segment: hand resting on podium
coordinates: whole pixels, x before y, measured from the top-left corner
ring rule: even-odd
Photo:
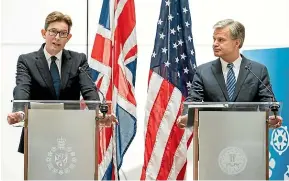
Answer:
[[[7,117],[8,124],[11,125],[18,123],[19,123],[19,122],[24,120],[24,113],[22,111],[18,111],[18,112],[9,113]]]
[[[115,115],[113,114],[105,114],[105,116],[103,116],[103,113],[98,113],[98,115],[96,117],[97,122],[98,122],[100,127],[110,127],[112,123],[118,124],[118,121]]]
[[[276,116],[276,119],[274,115],[270,116],[269,115],[268,123],[270,128],[278,128],[282,125],[283,119],[281,116]]]

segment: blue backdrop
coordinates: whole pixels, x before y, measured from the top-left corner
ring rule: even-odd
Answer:
[[[284,118],[283,126],[279,128],[274,130],[270,130],[269,136],[270,146],[270,160],[269,164],[270,168],[270,180],[289,180],[289,145],[288,141],[289,137],[288,131],[289,127],[289,48],[274,48],[270,49],[266,49],[250,50],[243,51],[243,55],[249,59],[259,62],[267,66],[270,76],[271,82],[277,101],[282,102],[282,108],[279,114]]]

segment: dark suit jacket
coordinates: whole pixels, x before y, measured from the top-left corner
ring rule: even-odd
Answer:
[[[267,88],[261,84],[258,80],[250,71],[245,69],[245,66],[247,66],[256,74],[267,87],[270,87],[270,80],[267,68],[263,65],[254,61],[248,59],[241,55],[242,57],[238,78],[237,79],[235,91],[233,95],[233,100],[229,101],[229,99],[224,78],[220,59],[215,60],[204,64],[197,67],[196,73],[195,73],[192,86],[189,91],[189,94],[185,101],[190,102],[202,102],[200,101],[208,102],[271,102],[273,95],[269,92]],[[186,114],[187,112],[187,107],[185,107],[183,113]],[[188,125],[193,124],[188,122]]]
[[[57,100],[56,95],[48,65],[43,49],[45,44],[43,44],[39,50],[31,53],[20,55],[17,64],[16,82],[16,86],[13,93],[14,100]],[[99,100],[99,96],[95,89],[95,86],[92,82],[84,72],[79,71],[79,67],[81,67],[90,75],[90,71],[85,54],[71,51],[67,50],[63,50],[62,56],[61,69],[61,86],[59,100],[80,100],[80,92],[85,100]],[[24,153],[24,136],[22,131],[18,152]],[[14,103],[13,107],[13,111],[24,111],[24,104]]]

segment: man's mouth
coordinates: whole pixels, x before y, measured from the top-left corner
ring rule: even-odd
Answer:
[[[55,46],[59,47],[61,44],[57,43],[53,43],[55,42],[51,43]]]

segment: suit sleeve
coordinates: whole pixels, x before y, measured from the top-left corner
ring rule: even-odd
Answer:
[[[28,67],[23,56],[24,55],[20,55],[18,59],[17,65],[16,80],[16,87],[14,88],[13,95],[14,100],[29,100],[30,98],[31,82],[31,75],[30,75]],[[13,106],[13,112],[20,111],[24,111],[24,107],[25,103],[14,103]]]
[[[96,92],[95,85],[84,72],[80,71],[79,76],[79,81],[81,93],[85,101],[86,100],[100,100],[99,97],[98,93]],[[80,65],[85,72],[91,77],[91,71],[86,58],[86,55],[82,53],[81,56],[81,65]]]
[[[265,86],[260,83],[259,86],[258,95],[260,102],[272,102],[273,100],[273,96],[271,92],[267,89],[268,88],[273,92],[273,90],[270,83],[270,79],[268,71],[266,67],[264,66],[262,70],[260,80],[261,78],[262,82],[268,87],[267,88]]]

